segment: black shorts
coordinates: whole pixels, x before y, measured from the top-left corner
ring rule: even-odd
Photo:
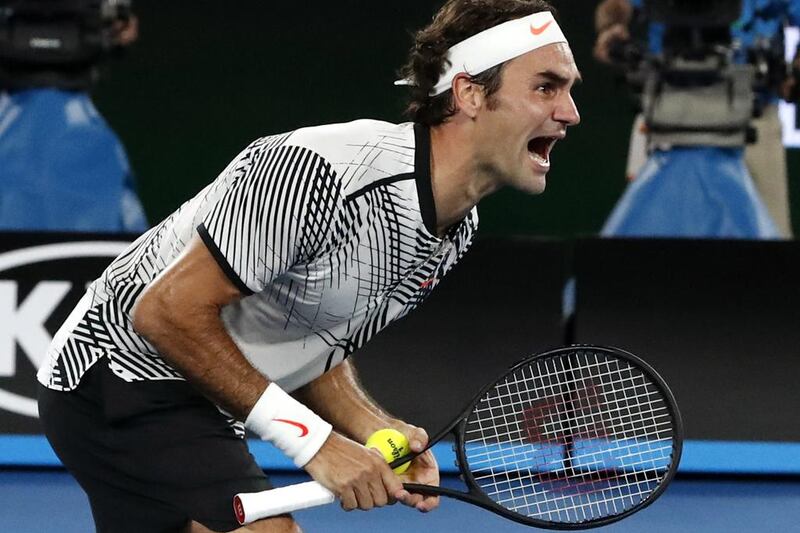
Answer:
[[[229,531],[238,527],[233,510],[233,496],[237,493],[270,489],[269,481],[249,452],[245,440],[236,435],[223,414],[188,383],[180,381],[152,381],[128,383],[112,374],[104,357],[84,375],[78,387],[72,392],[57,392],[39,385],[39,411],[45,433],[57,455],[88,495],[97,530],[101,533],[143,533],[176,532],[185,528],[189,520],[195,520],[215,531]]]

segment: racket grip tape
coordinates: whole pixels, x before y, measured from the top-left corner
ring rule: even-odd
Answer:
[[[255,493],[239,493],[234,498],[233,505],[236,518],[240,525],[244,525],[260,519],[287,513],[303,509],[331,503],[335,500],[334,494],[316,481],[310,481],[302,483]]]

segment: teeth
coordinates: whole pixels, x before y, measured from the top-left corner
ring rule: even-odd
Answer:
[[[535,161],[541,164],[546,165],[550,162],[548,159],[542,157],[535,153],[530,153],[530,157]]]
[[[529,143],[529,153],[531,158],[537,163],[544,166],[549,166],[549,156],[554,145],[559,139],[555,137],[542,137],[538,139],[539,148],[540,147],[544,148],[544,155],[540,154],[534,147],[532,148]]]

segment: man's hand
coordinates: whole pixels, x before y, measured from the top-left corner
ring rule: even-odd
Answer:
[[[786,102],[792,103],[795,98],[796,94],[797,81],[794,77],[790,75],[781,83],[780,90],[780,95]]]
[[[614,25],[619,24],[628,27],[633,16],[633,8],[629,0],[603,0],[597,7],[595,11],[595,30],[598,34]]]
[[[112,25],[112,41],[114,45],[124,47],[129,46],[135,42],[138,38],[139,30],[139,23],[137,15],[131,15],[127,20],[115,20]]]
[[[429,440],[427,433],[421,428],[408,424],[385,413],[363,390],[358,382],[352,362],[349,358],[338,366],[295,392],[296,398],[308,406],[333,425],[336,430],[317,454],[305,467],[311,476],[339,496],[345,509],[370,508],[360,505],[359,499],[345,501],[345,487],[349,482],[340,482],[337,478],[339,471],[343,479],[360,475],[358,470],[366,466],[358,463],[366,448],[342,436],[342,432],[360,442],[365,442],[375,431],[386,428],[396,429],[408,438],[411,452],[419,452],[425,448]],[[379,451],[369,449],[370,461],[377,460],[381,463],[381,479],[387,496],[386,500],[372,498],[373,506],[399,501],[425,513],[439,505],[439,497],[410,494],[402,488],[402,482],[435,485],[439,484],[438,466],[432,453],[428,451],[415,458],[406,472],[399,477],[391,471]]]
[[[798,81],[795,75],[800,69],[800,54],[794,58],[791,64],[791,72],[782,83],[779,89],[780,91],[780,96],[786,101],[790,103],[797,103],[798,97],[798,89],[797,87]]]
[[[306,464],[305,469],[315,480],[333,492],[340,501],[343,509],[347,511],[355,509],[367,510],[396,502],[395,495],[403,491],[400,478],[389,467],[379,450],[369,449],[345,437],[334,431],[314,457]]]
[[[604,30],[599,34],[594,47],[593,54],[598,61],[608,64],[613,63],[610,53],[615,42],[624,42],[630,40],[630,35],[626,26],[622,24],[614,24]]]
[[[431,450],[428,450],[413,459],[408,470],[399,477],[403,483],[413,483],[438,486],[440,482],[440,477],[438,465]],[[428,512],[439,506],[439,497],[410,493],[406,490],[401,488],[398,492],[394,493],[395,498],[399,501],[422,512]],[[406,423],[401,427],[396,428],[408,437],[410,449],[414,454],[426,448],[429,438],[424,429]]]

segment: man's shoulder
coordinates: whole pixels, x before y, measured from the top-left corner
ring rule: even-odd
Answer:
[[[413,123],[396,124],[377,120],[362,119],[346,123],[331,124],[302,128],[285,133],[262,137],[252,142],[233,163],[244,168],[256,169],[255,175],[273,175],[302,180],[323,178],[326,186],[337,191],[336,198],[356,197],[360,191],[368,190],[383,184],[404,180],[411,184],[415,169],[415,135]]]
[[[382,179],[390,179],[397,176],[414,174],[415,142],[413,123],[396,124],[377,120],[362,119],[346,123],[332,124],[298,129],[286,139],[286,144],[305,148],[319,155],[329,165],[342,181],[342,186],[346,194]]]
[[[288,140],[289,143],[303,145],[320,150],[333,151],[346,151],[348,146],[355,145],[362,145],[381,138],[390,137],[405,139],[410,138],[413,143],[413,124],[409,123],[396,124],[384,121],[369,119],[360,119],[348,122],[328,124],[301,128],[294,131]]]

